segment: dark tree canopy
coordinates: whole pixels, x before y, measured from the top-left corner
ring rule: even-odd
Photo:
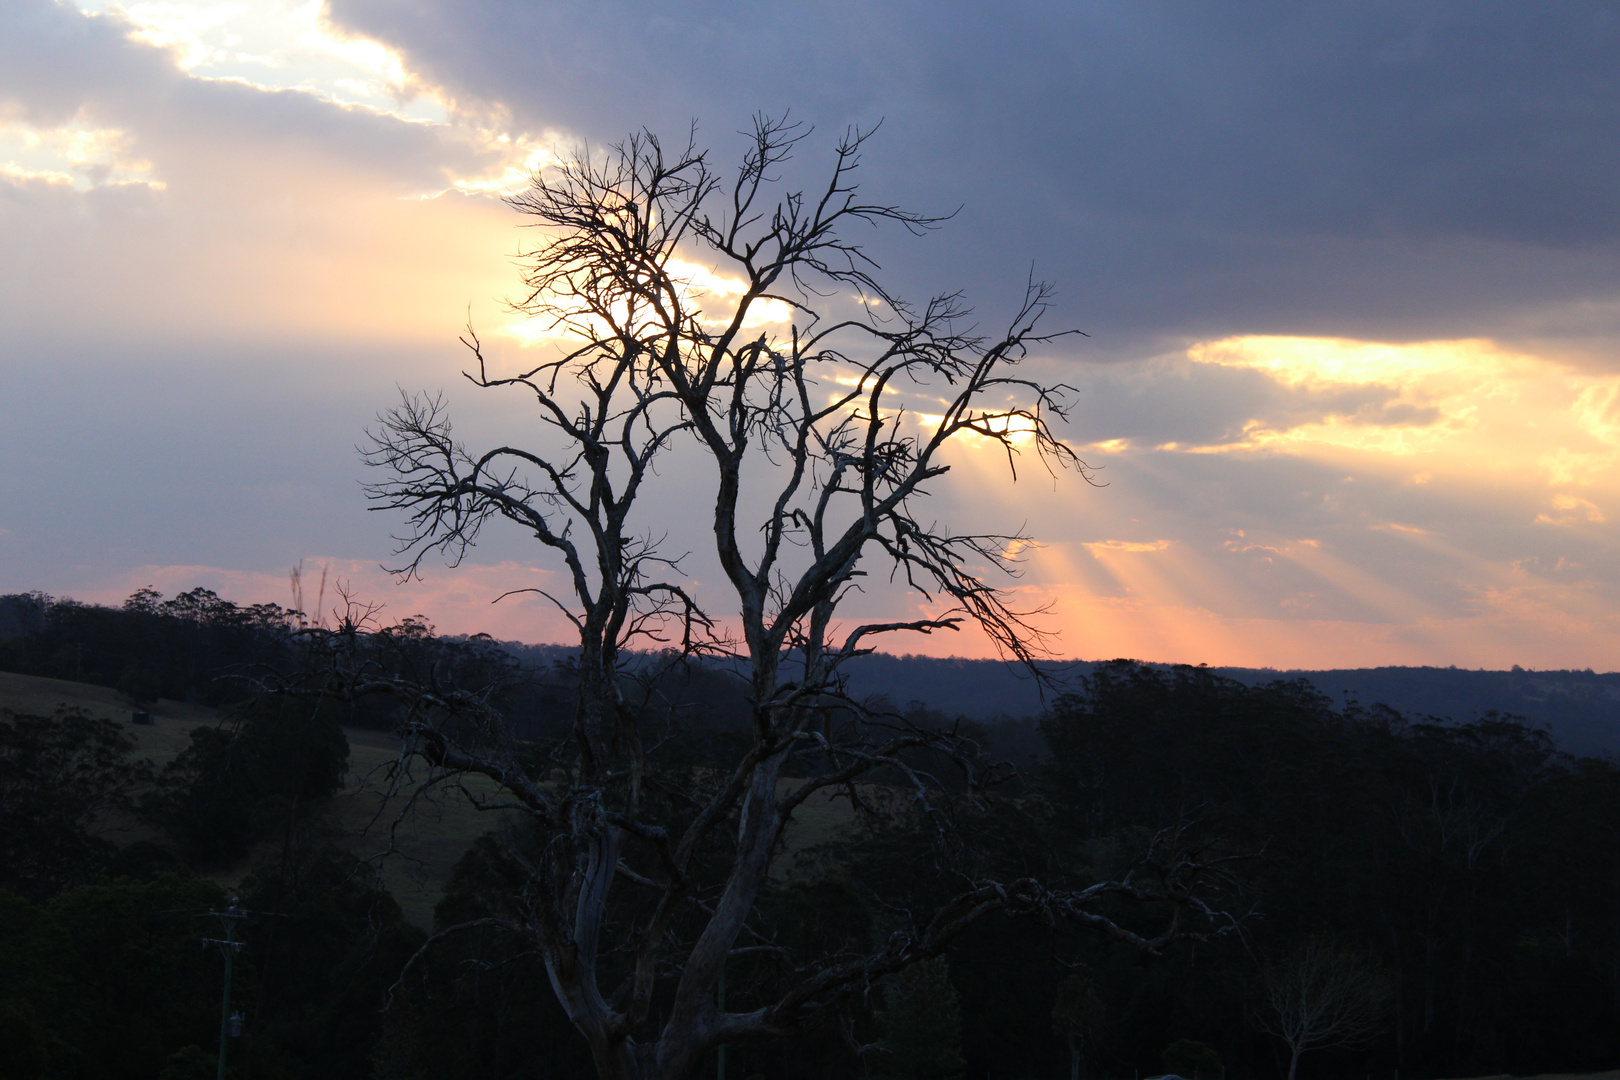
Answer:
[[[52,895],[66,885],[91,880],[102,870],[116,849],[97,833],[97,827],[133,810],[134,796],[152,774],[150,762],[132,760],[133,743],[114,722],[92,717],[79,710],[63,709],[51,717],[0,711],[0,888],[34,898]]]

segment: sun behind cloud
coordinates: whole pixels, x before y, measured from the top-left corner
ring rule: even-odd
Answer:
[[[1483,340],[1401,343],[1258,336],[1195,344],[1178,364],[1150,361],[1109,375],[1115,384],[1148,377],[1151,397],[1166,403],[1194,371],[1210,367],[1250,372],[1338,411],[1256,414],[1219,441],[1118,436],[1087,446],[1111,488],[1074,495],[1075,518],[1043,513],[1023,590],[1046,603],[1068,654],[1321,666],[1396,663],[1515,662],[1608,664],[1620,621],[1611,606],[1620,586],[1612,560],[1616,537],[1609,519],[1620,493],[1620,379]],[[1085,523],[1087,503],[1099,519],[1132,521],[1135,535]],[[1375,408],[1345,409],[1365,387]],[[1175,512],[1177,499],[1200,508],[1193,514]],[[1199,461],[1221,460],[1219,478]]]

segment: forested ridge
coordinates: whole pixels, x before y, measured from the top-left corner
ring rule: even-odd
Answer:
[[[1217,667],[1217,673],[1251,686],[1302,678],[1339,703],[1386,704],[1410,716],[1435,716],[1455,720],[1475,719],[1490,712],[1511,713],[1549,731],[1562,751],[1581,754],[1620,753],[1620,673],[1585,670],[1475,670],[1452,667],[1389,667],[1317,670]],[[1015,666],[993,660],[877,655],[868,658],[852,677],[862,691],[886,694],[898,702],[919,701],[930,707],[960,711],[979,719],[1037,713],[1051,694]],[[1098,666],[1097,662],[1063,661],[1044,666],[1059,688],[1085,678]]]
[[[913,723],[958,727],[1019,768],[981,804],[955,803],[949,830],[907,809],[902,776],[884,775],[862,793],[876,812],[803,840],[760,904],[755,932],[772,946],[732,960],[726,994],[733,1009],[768,989],[788,956],[863,941],[950,892],[967,865],[1054,882],[1095,880],[1127,870],[1161,828],[1181,827],[1214,856],[1235,856],[1221,885],[1229,932],[1152,955],[1060,924],[990,919],[971,927],[944,957],[872,986],[840,1030],[728,1049],[728,1077],[965,1076],[1120,1078],[1170,1071],[1272,1080],[1289,1072],[1285,989],[1322,993],[1328,970],[1347,971],[1367,1021],[1338,1046],[1303,1046],[1298,1076],[1435,1077],[1612,1069],[1620,1059],[1620,768],[1610,759],[1562,755],[1542,729],[1463,701],[1457,723],[1326,695],[1302,679],[1252,683],[1203,668],[1148,666],[1124,660],[1090,666],[1038,715],[968,721],[891,693]],[[302,617],[273,605],[241,607],[199,589],[169,600],[144,590],[118,610],[34,596],[0,598],[0,670],[118,687],[133,710],[159,698],[205,702],[221,711],[171,763],[140,762],[126,727],[79,713],[0,716],[0,1077],[202,1077],[214,1075],[222,959],[200,946],[234,892],[243,911],[234,998],[244,1033],[231,1040],[232,1076],[587,1076],[590,1059],[521,941],[502,927],[524,856],[522,821],[507,816],[465,851],[435,914],[435,930],[484,921],[429,945],[323,808],[342,794],[350,754],[344,728],[389,729],[399,718],[383,701],[317,702],[264,695],[265,675],[301,664]],[[395,661],[449,684],[483,688],[536,756],[557,743],[572,720],[568,651],[514,653],[485,640],[443,640],[418,622],[391,630]],[[682,722],[655,756],[663,775],[703,778],[705,762],[737,739],[747,701],[727,672],[698,665],[664,677]],[[137,822],[147,838],[120,846],[104,839],[109,821]]]

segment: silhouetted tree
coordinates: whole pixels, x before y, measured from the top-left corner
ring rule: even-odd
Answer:
[[[886,223],[920,233],[936,220],[859,198],[852,180],[865,134],[844,138],[824,186],[772,196],[799,136],[791,124],[759,118],[740,169],[728,184],[692,144],[671,156],[651,134],[543,171],[510,203],[541,227],[539,245],[525,256],[525,311],[564,341],[550,358],[518,374],[494,374],[469,329],[475,385],[522,391],[542,431],[533,444],[470,452],[453,437],[442,399],[411,397],[381,419],[369,458],[387,476],[370,490],[378,506],[408,513],[406,574],[433,550],[458,560],[495,519],[524,530],[560,564],[566,589],[550,595],[578,631],[573,732],[548,762],[529,759],[487,697],[443,678],[407,679],[383,657],[393,637],[371,634],[363,611],[313,646],[333,661],[332,677],[305,684],[324,693],[390,693],[406,710],[400,780],[430,787],[482,776],[481,803],[521,813],[522,899],[496,918],[537,956],[603,1078],[686,1077],[716,1046],[792,1036],[831,1021],[872,982],[940,954],[968,925],[996,911],[1080,924],[1152,952],[1196,929],[1183,915],[1216,916],[1195,890],[1209,867],[1171,831],[1141,872],[1075,889],[1054,889],[1032,876],[965,876],[925,914],[889,924],[886,934],[820,954],[795,952],[774,940],[755,914],[789,823],[808,800],[836,791],[866,813],[885,809],[868,784],[880,780],[945,836],[957,801],[971,803],[994,777],[960,733],[866,710],[844,692],[846,665],[886,636],[977,626],[1012,658],[1034,660],[1039,635],[984,572],[1007,564],[1026,537],[953,532],[923,516],[922,502],[949,472],[946,451],[968,437],[1013,461],[1026,454],[1050,467],[1085,467],[1051,429],[1067,390],[1020,374],[1018,364],[1051,338],[1037,331],[1048,289],[1033,284],[1003,333],[980,337],[954,294],[913,307],[888,294],[849,229]],[[716,495],[703,509],[736,621],[734,641],[686,579],[639,500],[677,451],[701,457]],[[676,714],[656,696],[664,672],[703,654],[724,656],[747,688],[747,727],[728,752],[696,767],[666,766],[663,751]],[[927,614],[897,621],[841,622],[844,603],[874,569],[920,593]],[[771,957],[777,976],[717,1006],[717,986],[729,963]],[[737,290],[702,292],[680,260],[690,246],[741,280]],[[1161,903],[1172,916],[1153,928],[1126,926],[1112,900]],[[630,648],[667,647],[662,664],[630,669]],[[759,328],[773,303],[792,324],[778,332]]]

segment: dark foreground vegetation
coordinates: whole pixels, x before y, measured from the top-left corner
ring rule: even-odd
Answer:
[[[1042,715],[972,730],[989,755],[1019,760],[1020,770],[978,807],[962,799],[947,834],[909,810],[899,776],[880,775],[857,793],[874,811],[862,819],[834,801],[841,826],[802,837],[758,905],[755,932],[773,947],[733,956],[726,991],[732,1009],[769,989],[782,955],[860,947],[959,886],[963,851],[1045,880],[1119,876],[1163,826],[1188,821],[1211,852],[1236,855],[1224,907],[1241,921],[1234,931],[1152,955],[1060,923],[990,918],[968,929],[945,955],[867,988],[844,1017],[813,1035],[727,1048],[728,1077],[1129,1077],[1166,1072],[1234,1077],[1445,1076],[1597,1070],[1620,1062],[1620,769],[1610,760],[1561,756],[1542,732],[1503,715],[1455,724],[1333,702],[1302,681],[1250,686],[1199,668],[1154,668],[1120,660],[1096,667]],[[335,832],[326,809],[345,783],[348,728],[395,725],[391,706],[263,697],[243,675],[297,665],[305,637],[300,619],[275,606],[240,608],[198,589],[170,601],[144,591],[119,610],[8,596],[0,669],[119,687],[132,703],[184,697],[219,706],[225,723],[195,730],[186,749],[164,766],[134,760],[127,728],[81,714],[0,715],[0,1077],[202,1078],[214,1075],[222,973],[217,916],[235,895],[242,911],[233,995],[243,1034],[230,1040],[232,1077],[570,1077],[591,1075],[590,1056],[508,918],[526,873],[522,822],[493,812],[491,832],[467,849],[436,911],[436,929],[478,924],[422,947],[432,930],[407,923],[353,837]],[[448,641],[412,626],[392,632],[396,662],[487,688],[535,755],[557,744],[572,720],[569,658],[528,666],[484,642]],[[736,743],[747,710],[737,686],[716,670],[691,667],[664,677],[684,720],[653,756],[661,776],[702,781],[706,763]],[[1337,1031],[1289,1029],[1290,1008],[1337,1001]],[[113,824],[136,824],[145,838],[116,845],[104,837]],[[953,717],[913,709],[910,722],[944,727]]]

